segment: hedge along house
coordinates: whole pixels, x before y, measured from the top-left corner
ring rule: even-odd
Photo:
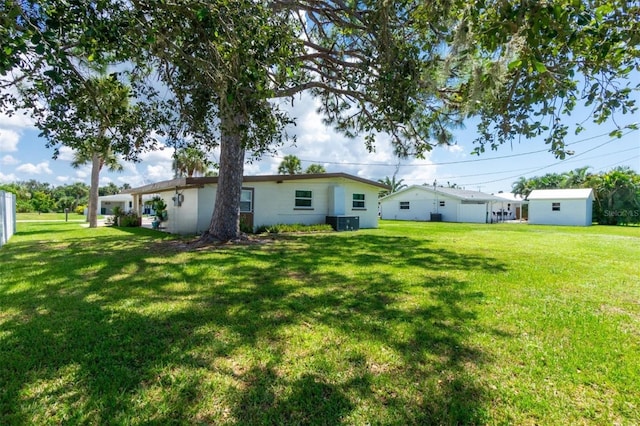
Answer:
[[[385,185],[344,173],[327,173],[321,174],[244,176],[240,207],[240,218],[242,226],[255,230],[259,227],[280,224],[348,224],[345,229],[374,228],[378,227],[378,193],[389,188]],[[134,210],[140,212],[143,194],[155,194],[161,197],[167,205],[167,218],[160,226],[169,232],[179,234],[197,234],[208,230],[215,202],[218,177],[184,177],[143,186],[123,191],[133,195]]]
[[[493,213],[495,206],[506,206],[507,201],[495,196],[477,191],[472,191],[454,188],[435,187],[415,185],[381,198],[380,203],[380,214],[382,219],[400,220],[487,223],[499,221]]]
[[[590,226],[592,223],[592,213],[593,191],[590,187],[585,189],[564,189],[542,190],[534,190],[528,195],[529,207],[529,224],[557,225],[580,226]]]

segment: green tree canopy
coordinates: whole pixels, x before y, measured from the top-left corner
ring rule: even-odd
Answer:
[[[278,167],[278,174],[282,174],[291,175],[298,174],[302,173],[302,167],[300,159],[294,155],[286,155]]]
[[[310,164],[304,172],[306,174],[321,174],[326,173],[326,169],[320,164]]]
[[[173,166],[176,177],[180,177],[185,176],[189,177],[206,175],[210,168],[213,164],[202,150],[195,147],[182,147],[175,150]]]
[[[382,191],[379,195],[381,196],[385,196],[398,191],[407,187],[407,185],[403,183],[405,181],[402,179],[396,179],[396,175],[395,173],[391,178],[387,176],[382,179],[378,179],[378,183],[379,182],[390,187],[390,189],[386,191]]]
[[[220,147],[220,177],[211,226],[204,238],[230,239],[239,236],[239,205],[245,154],[259,156],[287,138],[286,127],[294,120],[279,107],[282,101],[293,102],[302,91],[316,96],[326,121],[347,136],[364,136],[367,147],[373,150],[377,135],[387,133],[398,156],[422,156],[435,146],[452,142],[451,130],[469,116],[480,117],[478,153],[518,138],[544,136],[551,152],[562,158],[566,153],[564,139],[570,128],[560,119],[582,103],[592,108],[592,119],[601,124],[615,113],[635,111],[630,73],[640,65],[639,5],[629,1],[561,0],[550,2],[461,1],[372,1],[238,0],[157,2],[152,0],[55,2],[43,1],[0,3],[1,28],[0,87],[21,83],[23,104],[38,110],[37,96],[73,99],[86,84],[78,58],[99,63],[128,61],[136,84],[153,70],[172,95],[166,115],[170,139],[190,135],[207,147]],[[112,151],[131,156],[148,144],[123,140]],[[0,98],[0,103],[10,110],[16,97],[9,93]],[[139,95],[151,96],[153,85],[137,86]],[[51,101],[46,101],[43,108],[51,109]]]

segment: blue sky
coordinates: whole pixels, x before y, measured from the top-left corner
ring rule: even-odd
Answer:
[[[563,160],[556,159],[547,149],[542,140],[524,140],[478,156],[470,154],[474,147],[472,142],[476,137],[475,125],[470,121],[464,129],[456,132],[457,146],[436,148],[424,159],[399,160],[393,156],[386,137],[379,136],[375,153],[368,153],[361,139],[350,140],[322,124],[321,117],[316,114],[315,100],[303,95],[292,110],[298,124],[292,129],[297,135],[297,146],[286,145],[280,148],[277,156],[268,156],[245,166],[245,175],[276,174],[278,165],[285,155],[292,154],[301,158],[304,169],[311,163],[323,164],[328,172],[344,172],[375,180],[393,175],[399,163],[397,177],[409,185],[437,182],[441,184],[454,183],[467,189],[493,193],[500,191],[510,192],[511,184],[521,176],[530,177],[554,172],[558,173],[586,166],[593,172],[605,171],[617,166],[628,166],[640,173],[640,131],[626,131],[622,138],[612,138],[607,135],[616,127],[612,121],[601,125],[587,124],[587,130],[574,137],[571,132],[565,141],[576,154]],[[52,150],[47,148],[29,118],[21,115],[10,117],[0,115],[0,183],[33,179],[58,186],[78,181],[89,183],[89,166],[75,169],[70,166],[71,151],[63,148],[57,161],[52,159]],[[113,182],[119,186],[125,183],[136,186],[172,178],[171,161],[172,149],[168,148],[161,151],[144,154],[140,163],[124,163],[125,169],[119,173],[101,172],[101,186]],[[615,117],[618,124],[640,123],[640,112],[632,115],[619,115]],[[579,109],[565,119],[569,125],[584,121],[587,114]],[[217,159],[217,152],[211,152],[212,159]],[[635,99],[640,105],[640,95]]]

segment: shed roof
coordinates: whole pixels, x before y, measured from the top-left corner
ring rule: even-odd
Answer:
[[[389,187],[381,183],[344,173],[323,173],[321,174],[278,175],[243,176],[243,183],[256,182],[277,182],[302,180],[321,179],[345,179],[366,184],[382,189],[389,189]],[[206,184],[218,184],[218,177],[183,177],[159,182],[125,190],[122,192],[129,194],[147,194],[160,192],[170,190],[204,186]]]
[[[513,203],[526,203],[526,199],[522,196],[511,193],[499,193],[495,194],[492,194],[497,197]]]
[[[527,198],[529,200],[545,200],[568,199],[585,199],[589,198],[592,194],[593,190],[590,188],[581,188],[579,189],[556,189],[534,190],[531,192]]]

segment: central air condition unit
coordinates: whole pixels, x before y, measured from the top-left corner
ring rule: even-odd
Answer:
[[[359,230],[359,216],[326,216],[326,223],[332,226],[335,231],[354,231]]]

